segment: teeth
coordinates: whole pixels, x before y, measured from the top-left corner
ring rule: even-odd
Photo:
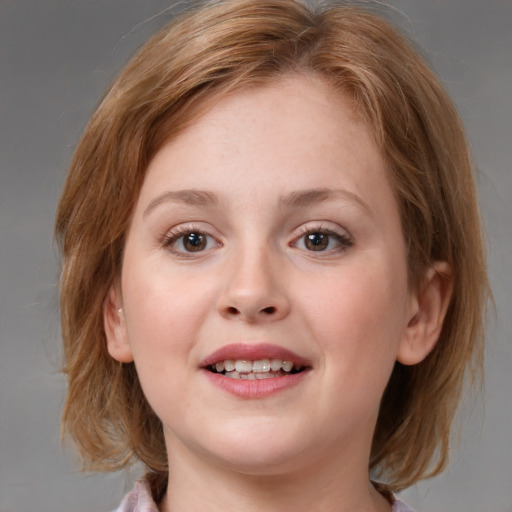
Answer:
[[[293,367],[293,363],[289,361],[283,361],[282,366],[282,367],[285,372],[289,372],[291,371]]]
[[[278,371],[282,368],[281,367],[283,361],[279,359],[272,359],[270,362],[270,364],[272,371]]]
[[[255,372],[269,372],[270,370],[270,360],[268,359],[265,359],[261,360],[257,360],[253,362],[252,367],[252,371]]]
[[[244,360],[240,359],[238,360],[226,360],[215,363],[211,368],[214,372],[222,373],[226,376],[232,378],[239,378],[251,380],[258,379],[271,378],[279,376],[281,371],[289,373],[294,369],[298,371],[302,370],[302,366],[296,365],[291,361],[276,359]]]
[[[224,373],[224,376],[234,379],[247,380],[258,380],[275,378],[281,375],[274,373],[252,373],[254,372],[246,373],[239,373],[235,371],[231,371],[233,372],[228,372]]]
[[[253,366],[252,361],[242,360],[236,360],[235,363],[235,370],[238,372],[242,372],[247,373],[252,371]]]
[[[277,377],[279,375],[272,373],[253,373],[254,376],[255,374],[256,380],[268,379]]]
[[[224,364],[224,369],[227,371],[225,372],[230,372],[235,370],[235,362],[232,360],[225,360],[223,364]]]

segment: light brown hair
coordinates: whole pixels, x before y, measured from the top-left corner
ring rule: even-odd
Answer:
[[[454,291],[439,341],[429,356],[417,366],[396,365],[383,398],[372,447],[370,469],[396,491],[443,469],[448,458],[450,429],[466,376],[477,374],[482,367],[483,326],[489,291],[471,161],[463,128],[455,109],[442,86],[417,53],[391,25],[367,10],[339,3],[313,9],[291,0],[231,0],[209,3],[186,14],[153,37],[120,74],[93,115],[74,154],[57,213],[56,234],[62,253],[61,296],[62,331],[69,387],[62,426],[75,439],[88,469],[113,470],[139,458],[155,473],[166,476],[167,463],[161,423],[144,398],[133,363],[120,364],[107,353],[102,312],[108,290],[120,274],[124,239],[149,161],[163,143],[177,134],[228,91],[265,84],[289,73],[314,73],[353,99],[382,152],[399,206],[408,252],[409,286],[418,287],[427,267],[435,261],[447,261],[453,270]]]

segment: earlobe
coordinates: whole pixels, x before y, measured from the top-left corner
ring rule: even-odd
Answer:
[[[103,317],[105,334],[106,334],[107,349],[110,355],[119,362],[127,363],[133,361],[133,356],[128,339],[126,328],[126,324],[123,310],[121,306],[121,294],[115,285],[112,285],[107,297],[103,306]]]
[[[411,306],[407,326],[397,354],[397,360],[401,363],[407,365],[413,365],[422,361],[433,349],[439,338],[452,295],[453,289],[453,276],[449,264],[445,262],[434,262],[426,273],[423,285],[411,298]]]

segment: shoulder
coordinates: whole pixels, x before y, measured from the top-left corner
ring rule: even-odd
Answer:
[[[391,488],[387,485],[377,481],[371,481],[372,484],[376,490],[392,504],[392,508],[391,512],[416,512],[409,507],[404,503],[397,498]]]
[[[415,511],[401,501],[399,500],[395,500],[393,504],[392,511],[393,512],[413,512]]]
[[[147,482],[144,480],[139,480],[136,483],[132,491],[125,495],[119,507],[111,512],[158,512],[158,508],[151,495]],[[402,501],[396,499],[393,503],[392,512],[415,512]]]
[[[136,481],[136,483],[132,491],[125,495],[119,507],[111,512],[158,512],[158,508],[151,495],[147,482],[143,480]]]

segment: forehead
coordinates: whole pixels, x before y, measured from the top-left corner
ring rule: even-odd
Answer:
[[[243,195],[250,189],[252,196],[271,197],[274,192],[281,196],[292,193],[298,189],[332,188],[336,184],[372,203],[374,193],[390,192],[384,162],[369,130],[356,110],[350,97],[336,90],[320,77],[313,75],[289,75],[264,86],[247,88],[230,93],[218,100],[186,129],[166,143],[156,154],[149,165],[140,198],[146,206],[153,200],[156,193],[174,189],[205,189],[213,191],[220,197],[230,193]]]
[[[354,102],[349,96],[337,90],[320,76],[297,74],[282,77],[262,86],[254,86],[238,89],[233,92],[206,100],[207,105],[189,126],[164,144],[150,162],[149,171],[155,166],[154,160],[161,160],[161,153],[173,154],[176,161],[192,146],[202,150],[188,155],[190,159],[206,161],[213,156],[227,160],[230,154],[236,154],[244,151],[247,156],[258,149],[261,163],[267,158],[275,157],[286,150],[302,158],[308,154],[314,157],[313,150],[325,149],[324,158],[337,158],[336,148],[344,150],[346,156],[351,155],[355,158],[361,158],[362,154],[366,154],[366,158],[381,161],[381,155]]]

